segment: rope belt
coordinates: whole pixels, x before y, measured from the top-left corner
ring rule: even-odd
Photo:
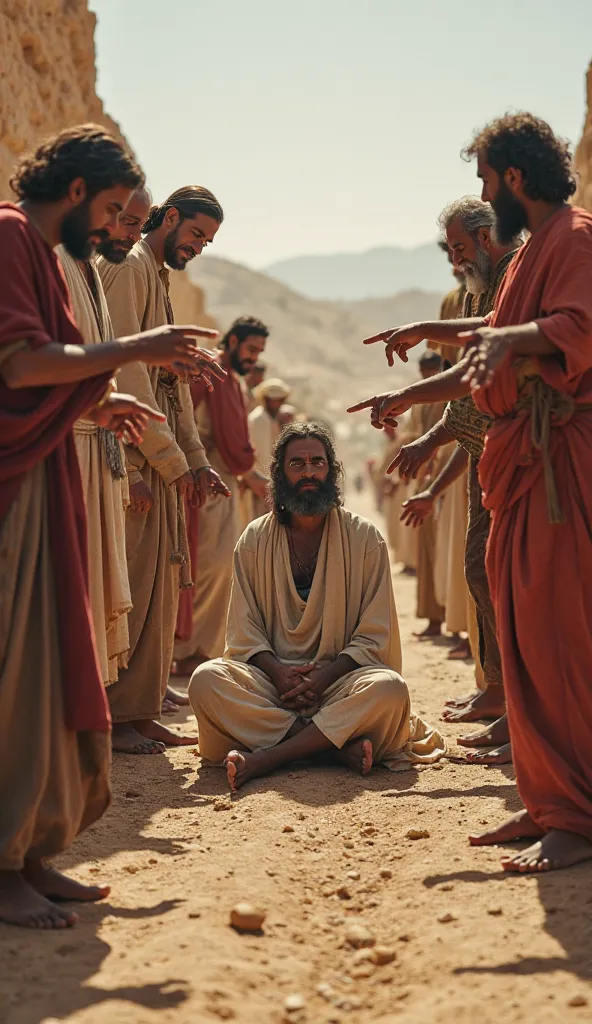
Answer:
[[[550,452],[551,426],[563,426],[569,422],[574,414],[585,411],[592,411],[592,403],[578,403],[570,396],[556,390],[546,383],[540,376],[526,379],[526,389],[521,395],[518,402],[510,415],[513,419],[519,412],[526,411],[530,413],[532,448],[541,454],[545,484],[549,523],[554,525],[563,523],[565,519],[561,504],[555,479]]]

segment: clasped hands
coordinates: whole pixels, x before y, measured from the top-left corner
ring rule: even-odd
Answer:
[[[318,704],[322,695],[331,683],[328,671],[330,665],[321,666],[315,663],[304,665],[287,665],[279,663],[274,669],[271,678],[287,710],[304,711]]]

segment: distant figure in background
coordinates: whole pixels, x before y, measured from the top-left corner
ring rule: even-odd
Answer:
[[[126,518],[127,559],[133,607],[129,616],[130,650],[128,666],[120,671],[118,681],[109,688],[114,750],[135,754],[162,753],[165,745],[193,743],[191,736],[182,736],[158,722],[166,696],[175,706],[187,700],[168,687],[180,589],[191,584],[191,567],[185,521],[185,502],[202,504],[209,495],[224,494],[227,489],[209,463],[195,423],[188,383],[166,369],[150,368],[140,361],[122,371],[119,379],[121,386],[166,415],[166,422],[151,425],[139,446],[125,446],[132,504]],[[159,206],[153,206],[143,227],[144,238],[135,244],[122,263],[116,247],[114,264],[103,255],[98,262],[114,331],[118,337],[175,322],[169,295],[169,269],[181,270],[213,240],[223,220],[222,208],[211,192],[200,186],[188,186],[178,190]],[[224,375],[208,355],[209,382]],[[214,332],[203,330],[204,336],[212,338]]]
[[[296,421],[297,413],[296,407],[289,404],[283,404],[280,408],[277,418],[280,430]]]
[[[224,658],[205,663],[192,675],[189,697],[198,720],[201,755],[218,765],[224,763],[232,790],[291,761],[328,754],[363,776],[378,762],[396,770],[412,762],[435,762],[444,754],[444,738],[412,713],[408,689],[401,675],[401,653],[398,623],[386,544],[372,523],[342,508],[340,489],[341,470],[330,434],[316,424],[294,424],[285,430],[275,448],[271,467],[273,512],[250,525],[237,545]]]
[[[242,380],[255,366],[265,349],[269,332],[265,324],[253,317],[243,316],[235,321],[221,340],[216,359],[228,376],[212,393],[199,381],[192,385],[191,392],[195,418],[209,458],[227,485],[230,497],[219,496],[191,513],[192,528],[197,533],[197,558],[193,590],[186,593],[192,597],[189,636],[176,640],[174,673],[178,675],[190,675],[198,664],[223,653],[226,619],[230,594],[233,554],[241,529],[238,508],[239,477],[262,499],[266,493],[267,479],[255,469],[255,455],[250,439]]]
[[[268,477],[273,448],[281,432],[279,413],[282,406],[290,396],[291,390],[285,382],[278,378],[271,378],[264,381],[258,388],[256,394],[259,404],[248,417],[249,431],[256,458],[255,467],[261,475]],[[270,507],[267,495],[262,498],[255,496],[253,504],[253,517],[256,519],[268,512]]]
[[[265,378],[267,370],[267,366],[264,362],[260,361],[245,375],[244,380],[246,389],[247,407],[247,414],[250,414],[259,404],[257,397],[254,393],[258,387],[262,384]]]

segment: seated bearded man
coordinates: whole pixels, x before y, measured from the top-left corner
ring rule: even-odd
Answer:
[[[276,443],[271,466],[272,512],[248,526],[236,547],[224,658],[203,663],[193,674],[189,694],[198,723],[201,755],[213,763],[225,764],[231,790],[297,759],[331,755],[356,772],[366,775],[377,762],[397,771],[413,762],[433,762],[444,754],[444,738],[411,712],[409,692],[401,674],[401,645],[386,544],[374,525],[342,507],[339,487],[341,472],[331,437],[325,429],[315,424],[288,425]]]

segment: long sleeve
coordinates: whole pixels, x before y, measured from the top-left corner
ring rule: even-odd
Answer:
[[[235,550],[233,580],[227,622],[225,658],[246,663],[256,654],[266,651],[274,651],[266,630],[265,624],[254,594],[251,582],[255,576],[257,557],[256,550],[248,548],[243,537]]]
[[[199,470],[205,468],[209,463],[195,420],[193,410],[193,404],[190,387],[185,381],[179,381],[179,396],[181,404],[181,410],[178,414],[177,421],[177,437],[179,446],[183,453],[191,470]]]
[[[366,548],[364,555],[363,597],[358,623],[349,643],[340,653],[348,655],[361,667],[383,665],[400,672],[402,667],[401,647],[397,614],[395,604],[388,553],[385,542],[381,539],[373,546]]]
[[[189,470],[188,462],[167,422],[151,421],[144,434],[139,450],[152,467],[157,470],[167,483],[172,483]],[[131,394],[157,411],[161,411],[156,399],[148,368],[144,363],[133,363],[123,368],[117,379],[120,392]],[[133,464],[133,457],[127,461]],[[131,481],[134,482],[132,470]]]

